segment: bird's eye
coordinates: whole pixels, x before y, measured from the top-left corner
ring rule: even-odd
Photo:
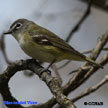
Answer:
[[[23,25],[21,23],[17,23],[15,28],[18,29]]]

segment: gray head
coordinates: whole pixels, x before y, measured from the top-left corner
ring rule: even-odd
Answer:
[[[3,34],[12,34],[14,36],[20,33],[22,33],[26,31],[27,30],[29,30],[27,29],[31,26],[29,25],[35,24],[33,22],[26,19],[19,19],[17,20],[11,25],[9,30]]]

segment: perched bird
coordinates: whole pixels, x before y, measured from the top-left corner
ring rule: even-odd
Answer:
[[[61,61],[66,59],[68,60],[83,61],[87,61],[92,64],[101,68],[102,68],[102,66],[98,64],[94,61],[77,51],[68,44],[63,40],[55,34],[48,30],[40,26],[29,20],[25,19],[18,19],[11,25],[9,30],[3,34],[12,34],[15,39],[17,40],[21,47],[24,52],[28,55],[35,59],[39,60],[43,62],[47,62],[51,64],[45,69],[48,69],[53,63]]]

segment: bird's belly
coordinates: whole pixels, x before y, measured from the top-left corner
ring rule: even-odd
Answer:
[[[43,48],[42,47],[42,46],[35,44],[34,44],[31,42],[26,42],[26,45],[25,42],[20,42],[20,45],[21,47],[25,53],[33,58],[34,58],[43,62],[51,62],[55,59],[56,59],[54,55],[50,53],[46,50]]]

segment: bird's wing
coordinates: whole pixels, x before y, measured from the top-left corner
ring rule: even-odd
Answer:
[[[29,32],[30,35],[34,41],[35,42],[39,44],[46,45],[51,45],[52,47],[52,45],[63,50],[65,50],[73,53],[74,54],[78,55],[84,58],[85,58],[85,56],[79,52],[77,51],[68,44],[62,39],[57,36],[53,33],[43,28],[40,28],[40,29],[32,31],[33,32]]]

